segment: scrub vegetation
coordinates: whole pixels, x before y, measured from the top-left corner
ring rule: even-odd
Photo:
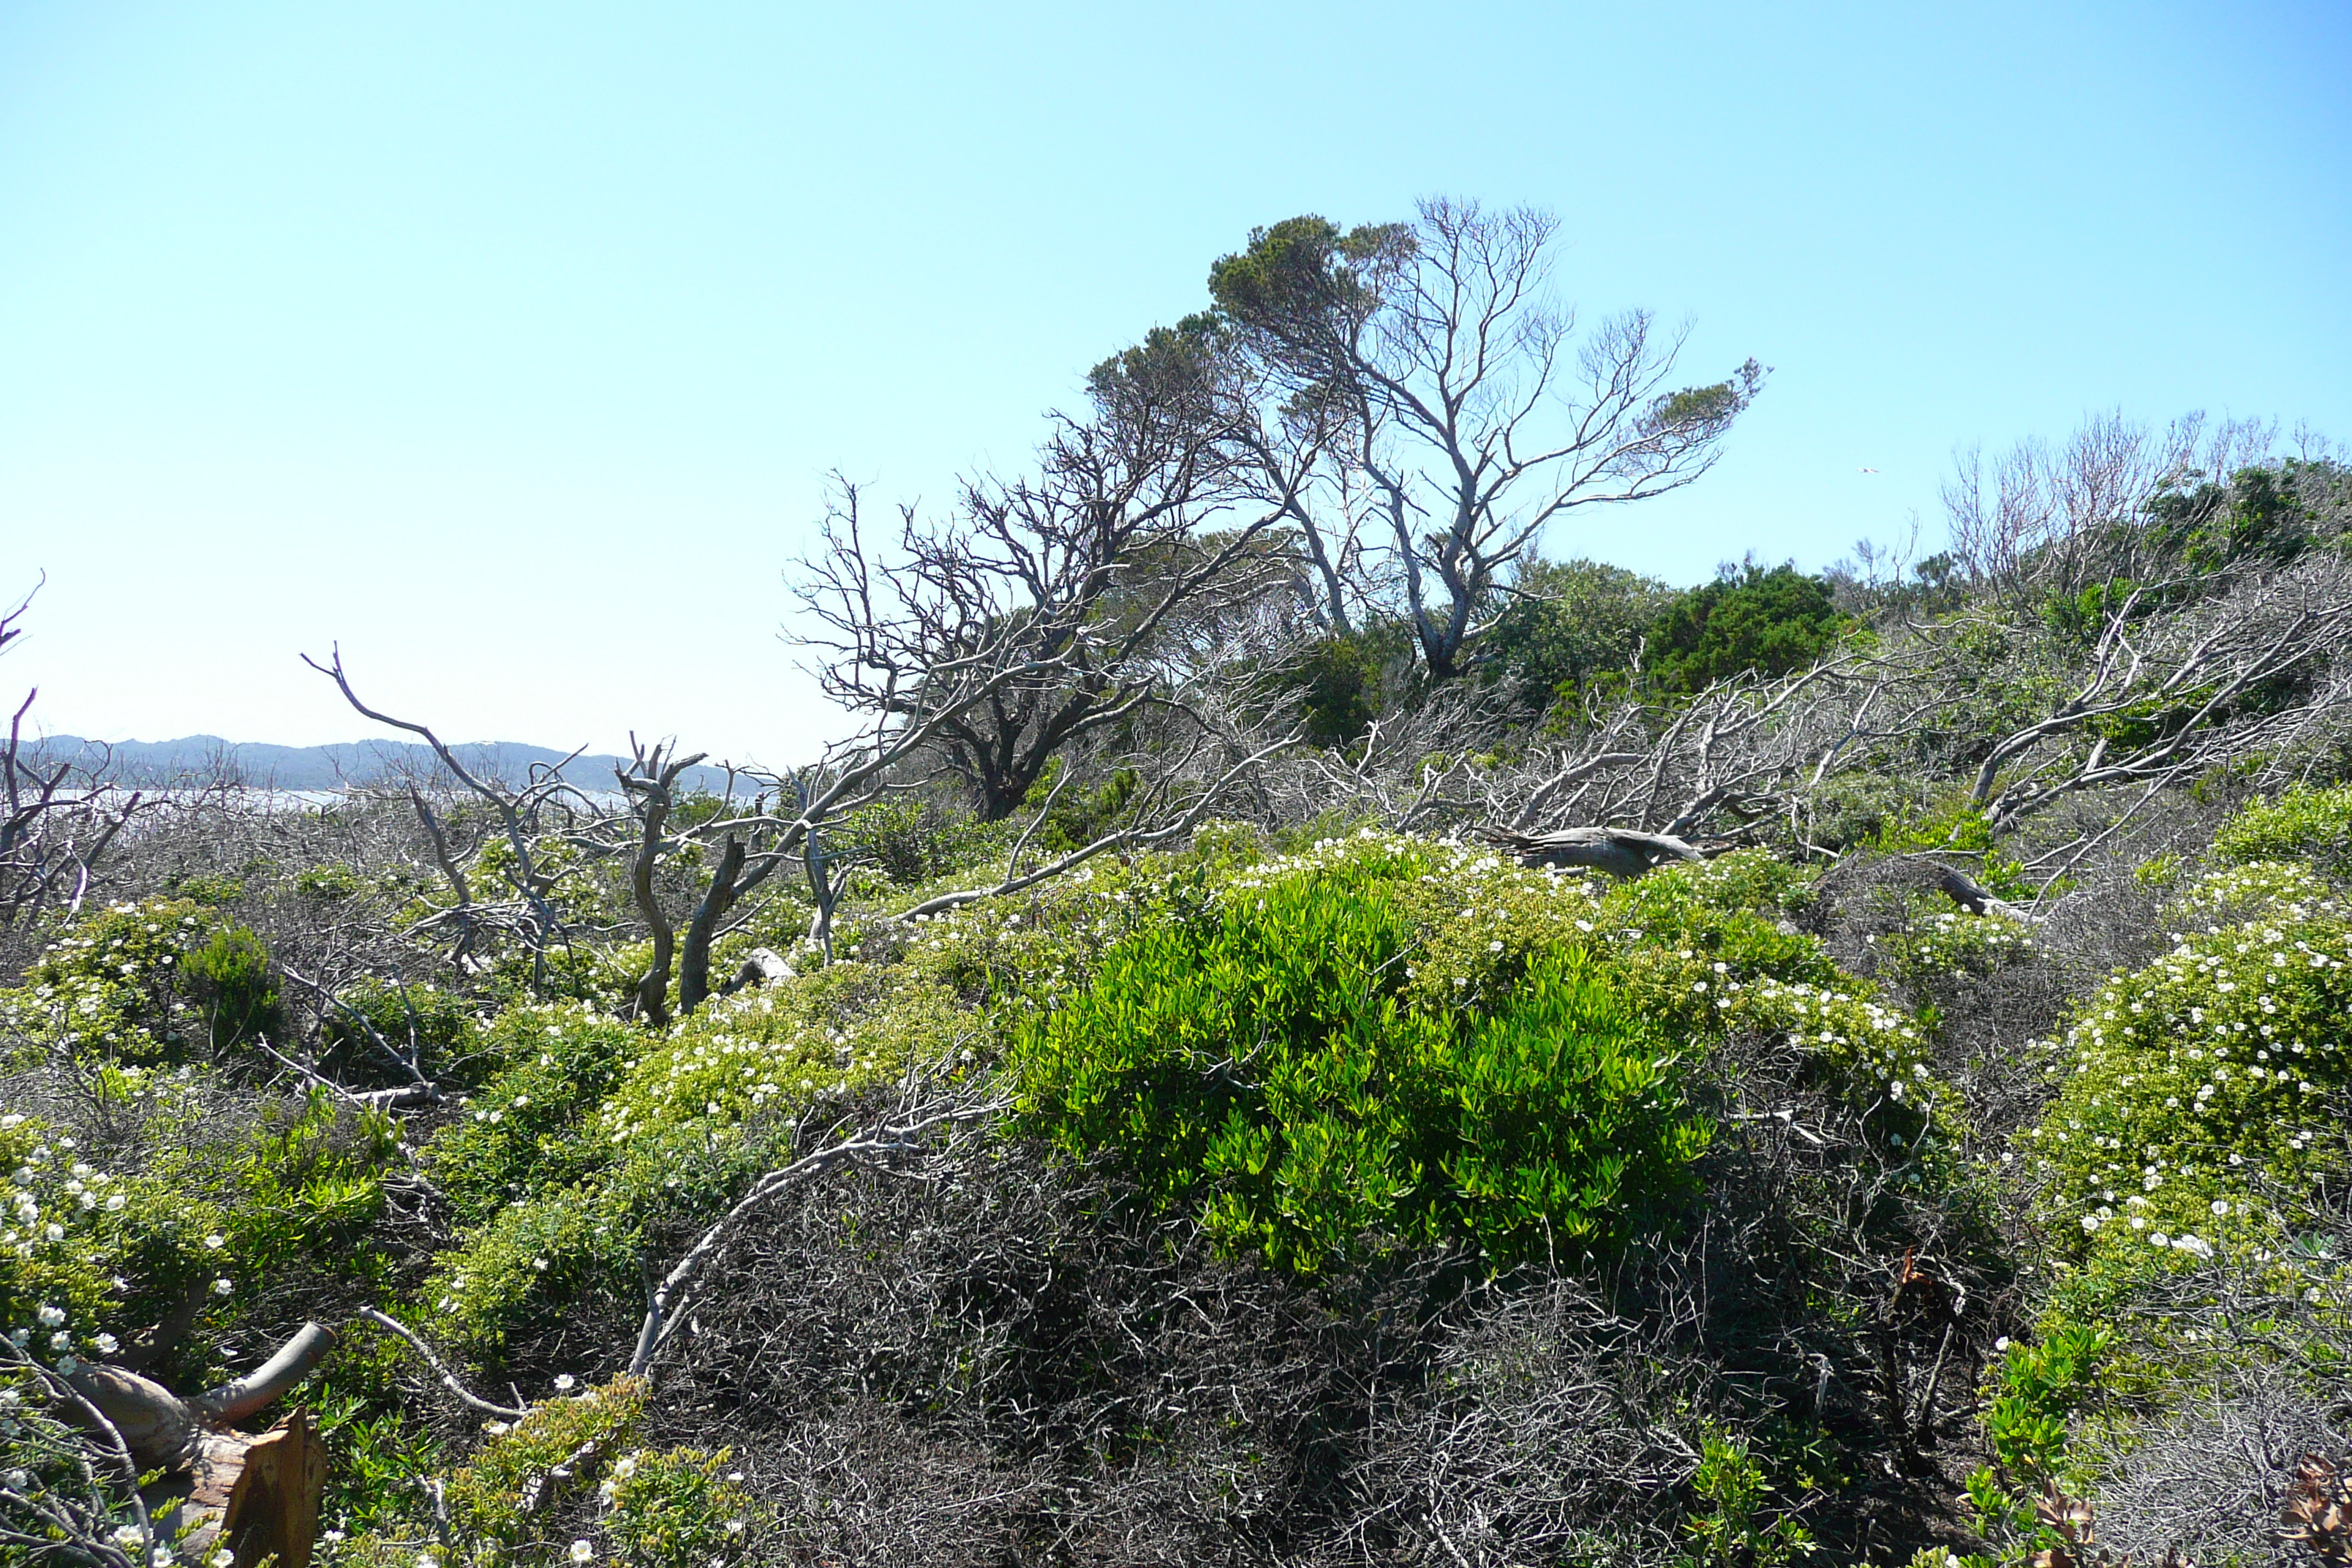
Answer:
[[[1580,330],[1544,290],[1549,221],[1436,202],[1399,225],[1275,224],[1213,267],[1207,308],[1103,361],[1024,473],[975,476],[953,508],[882,527],[850,487],[792,580],[808,648],[856,734],[826,755],[701,793],[667,741],[603,781],[472,771],[423,721],[367,707],[365,672],[319,661],[352,708],[424,740],[443,766],[297,802],[225,778],[140,795],[10,741],[0,767],[0,1561],[373,1565],[849,1563],[1641,1564],[1641,1568],[2346,1562],[2352,1547],[2352,469],[2255,426],[2095,421],[2065,444],[1960,465],[1946,551],[1917,561],[1871,547],[1820,574],[1756,558],[1686,589],[1538,547],[1703,474],[1766,377],[1753,363],[1693,384],[1641,313]],[[315,1522],[173,1498],[209,1463],[236,1477],[305,1443],[320,1456]]]

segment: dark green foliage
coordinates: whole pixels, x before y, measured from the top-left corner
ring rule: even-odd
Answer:
[[[1720,679],[1748,672],[1775,677],[1805,668],[1829,650],[1845,627],[1824,577],[1800,573],[1791,563],[1763,570],[1751,562],[1743,570],[1692,590],[1653,619],[1648,628],[1647,679],[1666,692],[1695,693]]]
[[[969,810],[934,798],[906,796],[880,802],[854,813],[827,838],[830,847],[876,867],[894,886],[914,887],[964,868],[992,853],[1002,853],[1003,830],[981,822]]]
[[[1533,1254],[1580,1256],[1611,1249],[1683,1191],[1685,1167],[1706,1144],[1705,1126],[1684,1120],[1672,1056],[1574,951],[1539,958],[1493,1011],[1443,1010],[1406,996],[1412,925],[1380,879],[1357,871],[1295,878],[1234,899],[1220,912],[1150,926],[1108,953],[1092,986],[1030,1030],[1015,1051],[1024,1121],[1076,1156],[1111,1150],[1157,1202],[1196,1206],[1213,1235],[1305,1273],[1353,1255],[1366,1237],[1420,1243],[1465,1237],[1499,1263]]]
[[[1588,696],[1623,692],[1645,630],[1675,597],[1666,584],[1622,568],[1581,559],[1560,563],[1531,561],[1519,574],[1513,597],[1479,646],[1487,673],[1521,683],[1536,701],[1579,704]]]
[[[1303,216],[1252,231],[1247,249],[1215,261],[1209,274],[1209,292],[1221,312],[1245,331],[1276,334],[1299,348],[1313,345],[1328,355],[1335,372],[1353,330],[1375,309],[1385,277],[1412,258],[1415,243],[1410,225],[1365,225],[1346,232],[1321,216]]]
[[[473,1006],[462,994],[428,984],[411,985],[387,981],[365,980],[344,988],[319,1023],[318,1061],[341,1082],[372,1089],[397,1087],[414,1081],[410,1069],[447,1088],[467,1088],[487,1066],[474,1049],[477,1020]]]
[[[1390,673],[1410,665],[1411,647],[1408,630],[1400,623],[1386,623],[1347,636],[1329,636],[1312,645],[1282,676],[1284,684],[1298,692],[1308,742],[1321,748],[1343,748],[1356,744],[1390,708]]]
[[[1086,846],[1119,826],[1140,784],[1140,774],[1132,767],[1122,767],[1091,789],[1079,784],[1063,788],[1048,808],[1031,842],[1046,854],[1065,854]],[[1032,804],[1042,805],[1052,796],[1064,765],[1058,760],[1032,792]]]
[[[192,999],[199,1010],[211,1048],[216,1053],[278,1032],[281,1017],[278,992],[268,952],[258,936],[247,927],[217,927],[205,944],[187,954],[179,966]]]
[[[2352,487],[2341,465],[2287,458],[2274,465],[2245,468],[2222,483],[2208,479],[2163,490],[2150,505],[2151,532],[2158,548],[2194,572],[2210,572],[2245,563],[2284,564],[2341,535],[2343,509]]]
[[[292,885],[298,894],[322,903],[332,903],[351,899],[365,889],[364,879],[349,867],[338,863],[303,868],[294,876]]]

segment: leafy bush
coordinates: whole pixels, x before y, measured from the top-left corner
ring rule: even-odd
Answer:
[[[2328,900],[2274,907],[2264,918],[2182,936],[2172,952],[2140,971],[2114,978],[2078,1010],[2050,1070],[2063,1084],[2047,1115],[2024,1138],[2045,1191],[2032,1211],[2059,1257],[2127,1279],[2163,1260],[2201,1259],[2250,1237],[2268,1205],[2255,1202],[2257,1182],[2291,1191],[2306,1187],[2321,1168],[2317,1142],[2332,1122],[2326,1096],[2352,1079],[2352,918],[2339,902]]]
[[[1692,694],[1726,677],[1750,672],[1770,677],[1810,666],[1833,646],[1845,626],[1826,578],[1799,573],[1791,563],[1763,570],[1750,562],[1743,571],[1691,590],[1655,616],[1647,627],[1648,679],[1661,690]]]
[[[712,1003],[661,1036],[651,1036],[574,1003],[513,1009],[492,1025],[485,1037],[508,1067],[488,1080],[425,1156],[467,1225],[459,1246],[443,1256],[424,1292],[436,1331],[478,1356],[494,1356],[551,1305],[604,1290],[633,1301],[648,1227],[714,1213],[793,1135],[794,1119],[813,1106],[846,1103],[871,1086],[897,1080],[911,1060],[953,1058],[962,1034],[949,994],[907,969],[846,963]]]
[[[1055,1015],[1024,1053],[1024,1113],[1074,1153],[1115,1146],[1163,1202],[1183,1201],[1203,1185],[1202,1221],[1213,1234],[1304,1272],[1347,1254],[1366,1232],[1424,1242],[1465,1233],[1500,1262],[1553,1243],[1572,1255],[1602,1247],[1679,1190],[1679,1172],[1706,1144],[1704,1126],[1674,1119],[1682,1103],[1667,1055],[1583,965],[1571,960],[1531,973],[1499,1017],[1451,1019],[1402,1005],[1398,980],[1382,977],[1403,955],[1402,929],[1377,903],[1312,883],[1271,892],[1265,911],[1229,911],[1217,931],[1155,932],[1112,957],[1092,992]]]
[[[364,978],[338,991],[318,1025],[317,1059],[320,1068],[348,1086],[373,1088],[397,1087],[411,1081],[404,1061],[412,1061],[420,1074],[447,1089],[463,1089],[496,1065],[480,1048],[477,1003],[462,994],[430,983],[404,984],[391,980]]]
[[[830,847],[869,859],[895,887],[914,887],[962,869],[1001,849],[1004,831],[1001,826],[983,823],[967,810],[932,799],[903,797],[871,805],[849,816],[827,841]]]
[[[215,1054],[278,1031],[281,1019],[278,994],[268,951],[258,937],[247,927],[215,927],[205,943],[185,954],[180,972],[202,1019],[210,1050]]]
[[[648,1449],[636,1441],[649,1391],[642,1381],[620,1379],[597,1389],[538,1404],[518,1421],[491,1423],[487,1443],[445,1484],[436,1521],[418,1518],[407,1531],[391,1523],[333,1548],[324,1561],[340,1568],[549,1568],[608,1560],[634,1568],[719,1568],[751,1560],[760,1543],[753,1504],[739,1477],[721,1474],[730,1456],[690,1448]]]
[[[324,1093],[255,1107],[248,1115],[223,1124],[185,1081],[124,1068],[91,1079],[89,1094],[105,1122],[139,1127],[127,1150],[133,1163],[102,1161],[56,1122],[15,1112],[0,1119],[0,1326],[19,1346],[89,1360],[111,1353],[152,1325],[192,1317],[196,1336],[175,1348],[165,1370],[205,1376],[214,1371],[210,1336],[237,1322],[255,1289],[300,1263],[353,1279],[382,1271],[381,1256],[355,1246],[382,1210],[382,1173],[393,1152],[391,1128],[381,1114],[359,1115]]]
[[[1586,560],[1561,563],[1530,562],[1519,574],[1513,595],[1478,647],[1481,661],[1490,673],[1519,681],[1542,701],[1580,702],[1588,694],[1624,689],[1645,629],[1677,595],[1664,584],[1626,570]]]
[[[1345,748],[1357,744],[1389,707],[1388,683],[1391,668],[1410,660],[1410,646],[1402,627],[1385,626],[1349,636],[1328,636],[1309,646],[1279,673],[1282,686],[1297,692],[1308,742],[1324,749]]]
[[[2322,789],[2294,786],[2272,800],[2248,807],[2226,824],[2214,839],[2216,858],[2230,863],[2304,860],[2330,877],[2352,877],[2352,784]]]
[[[338,902],[354,898],[365,890],[366,881],[358,872],[345,865],[331,864],[305,868],[292,879],[293,889],[301,897],[324,903]]]

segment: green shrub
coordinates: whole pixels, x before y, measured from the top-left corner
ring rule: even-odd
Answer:
[[[2243,809],[2219,831],[2214,843],[2215,857],[2226,863],[2242,863],[2304,860],[2324,875],[2340,878],[2352,876],[2352,784],[2328,788],[2293,787],[2273,799]]]
[[[185,900],[152,900],[138,904],[118,904],[67,927],[29,969],[21,986],[0,994],[0,1024],[29,1043],[89,1059],[140,1064],[178,1062],[207,1043],[200,1014],[186,996],[176,971],[189,954],[205,947],[216,929],[199,905]]]
[[[448,1090],[466,1088],[496,1065],[481,1047],[475,1004],[462,994],[428,983],[409,984],[369,976],[341,989],[319,1022],[317,1053],[320,1069],[352,1087],[391,1088],[412,1081],[396,1057],[413,1059],[420,1074]]]
[[[460,1245],[442,1257],[422,1292],[436,1333],[475,1356],[491,1358],[553,1306],[600,1291],[635,1300],[648,1229],[714,1214],[774,1157],[811,1106],[844,1107],[872,1086],[895,1081],[914,1060],[951,1068],[966,1034],[950,993],[907,967],[845,963],[714,1002],[658,1037],[614,1022],[577,1003],[519,1007],[493,1023],[484,1038],[504,1068],[467,1101],[463,1116],[429,1146],[425,1158],[466,1223]]]
[[[2057,1097],[2040,1123],[2023,1136],[2043,1189],[2032,1213],[2060,1258],[2126,1280],[2156,1267],[2187,1267],[2254,1237],[2268,1208],[2256,1190],[2303,1191],[2321,1171],[2322,1136],[2332,1129],[2326,1097],[2352,1080],[2352,921],[2342,905],[2327,900],[2277,905],[2260,919],[2182,936],[2172,952],[2140,971],[2115,978],[2082,1005],[2056,1049]]]
[[[1580,952],[1564,953],[1530,970],[1493,1013],[1428,1005],[1408,994],[1413,925],[1373,863],[1281,879],[1203,917],[1149,926],[1107,955],[1092,985],[1031,1027],[1015,1047],[1022,1121],[1076,1156],[1110,1149],[1161,1204],[1195,1204],[1212,1234],[1305,1272],[1348,1254],[1366,1233],[1418,1242],[1466,1235],[1499,1263],[1552,1247],[1574,1256],[1608,1247],[1684,1191],[1684,1169],[1706,1142],[1706,1128],[1684,1117],[1672,1053],[1601,981]]]
[[[209,1290],[222,1247],[207,1244],[206,1237],[221,1239],[226,1219],[218,1209],[177,1191],[170,1183],[100,1169],[83,1158],[76,1139],[48,1122],[13,1112],[0,1121],[0,1328],[17,1347],[54,1365],[100,1358],[147,1323],[162,1321],[187,1297]]]
[[[1475,1063],[1425,1045],[1483,1040],[1503,1063],[1515,1031],[1579,1018],[1592,990],[1612,994],[1592,1022],[1602,1056],[1622,1027],[1685,1062],[1737,1030],[1780,1037],[1808,1057],[1864,1111],[1906,1184],[1942,1182],[1949,1172],[1950,1100],[1927,1070],[1918,1021],[1874,1001],[1869,985],[1840,972],[1817,941],[1787,928],[1784,917],[1811,897],[1802,874],[1762,853],[1741,853],[1622,883],[1520,868],[1490,852],[1362,830],[1271,861],[1142,870],[1097,896],[1097,917],[1067,927],[1093,942],[1036,938],[1061,959],[1028,971],[1045,983],[1042,1002],[1016,1055],[1035,1069],[1031,1114],[1058,1123],[1066,1148],[1118,1148],[1138,1166],[1161,1171],[1163,1202],[1206,1201],[1226,1186],[1260,1193],[1259,1209],[1220,1210],[1237,1237],[1253,1223],[1275,1226],[1258,1244],[1313,1251],[1308,1234],[1335,1235],[1339,1215],[1404,1209],[1381,1224],[1458,1230],[1487,1242],[1507,1204],[1414,1208],[1405,1198],[1443,1185],[1442,1167],[1427,1152],[1447,1102],[1486,1092]],[[1282,908],[1310,935],[1287,939],[1292,967],[1311,963],[1342,902],[1321,910],[1297,889],[1325,883],[1346,893],[1355,942],[1378,977],[1301,974],[1295,986],[1339,985],[1351,1001],[1309,1020],[1284,1051],[1307,1076],[1296,1092],[1349,1096],[1359,1110],[1296,1107],[1304,1122],[1323,1121],[1291,1168],[1277,1105],[1228,1146],[1240,1172],[1213,1179],[1153,1131],[1166,1096],[1182,1111],[1188,1148],[1223,1131],[1207,1125],[1223,1080],[1154,1079],[1148,1070],[1161,1056],[1213,1066],[1225,1047],[1181,1016],[1167,984],[1214,993],[1203,971],[1249,956],[1254,921]],[[1380,1033],[1380,1010],[1392,1004],[1403,1023],[1381,1064],[1410,1091],[1390,1100],[1387,1077],[1353,1087],[1354,1066],[1314,1060],[1313,1041]],[[1207,994],[1199,1016],[1222,1019],[1236,1063],[1256,1040],[1251,1014]],[[1577,1058],[1558,1080],[1514,1079],[1498,1108],[1576,1093]],[[1284,1182],[1322,1181],[1326,1213],[1286,1215]],[[1126,1009],[1113,1033],[1130,1059],[1117,1067],[1080,1020],[1108,1019]],[[1419,1160],[1421,1184],[1383,1206],[1372,1188]],[[1356,1194],[1326,1192],[1350,1153],[1371,1162]],[[1589,1152],[1536,1143],[1529,1158],[1571,1166]],[[1126,1123],[1086,1085],[1129,1097]],[[1423,1117],[1405,1142],[1388,1130],[1403,1110]],[[1261,1107],[1271,1079],[1241,1075]],[[1375,1106],[1388,1121],[1352,1127]],[[1498,1244],[1505,1256],[1526,1242],[1519,1235]],[[1267,1168],[1249,1170],[1263,1142]]]
[[[1691,590],[1658,614],[1646,630],[1649,681],[1663,691],[1695,694],[1717,679],[1744,673],[1777,676],[1806,668],[1832,647],[1845,626],[1824,578],[1799,573],[1792,563],[1762,570],[1751,563],[1742,572]]]
[[[247,888],[242,879],[224,873],[196,873],[174,879],[166,884],[179,898],[205,907],[218,907],[236,902],[244,897]]]
[[[1678,596],[1666,585],[1627,570],[1586,560],[1559,563],[1531,561],[1520,574],[1514,595],[1478,645],[1480,663],[1489,673],[1522,683],[1540,701],[1556,700],[1574,707],[1591,694],[1624,690],[1646,626]]]
[[[1939,895],[1915,894],[1905,901],[1902,921],[1895,930],[1870,939],[1890,973],[1915,988],[1938,980],[1985,976],[2030,956],[2034,950],[2034,927],[1998,913],[1979,917],[1955,910]]]
[[[849,816],[826,841],[829,849],[851,852],[871,862],[894,887],[915,887],[966,868],[1003,848],[1005,839],[1003,826],[982,823],[970,811],[932,799],[899,797],[864,807]]]
[[[1711,1435],[1705,1438],[1690,1487],[1706,1509],[1693,1512],[1684,1524],[1693,1550],[1676,1564],[1680,1568],[1777,1568],[1818,1549],[1809,1531],[1785,1512],[1767,1520],[1769,1495],[1775,1490],[1762,1464],[1752,1455],[1746,1441],[1733,1436]]]
[[[169,1373],[212,1375],[211,1340],[238,1323],[256,1289],[301,1264],[349,1279],[372,1277],[383,1265],[379,1254],[357,1245],[382,1210],[381,1176],[394,1147],[388,1121],[379,1114],[358,1114],[324,1093],[256,1108],[247,1119],[224,1127],[184,1080],[128,1068],[92,1075],[86,1090],[107,1122],[141,1125],[139,1164],[103,1168],[56,1123],[12,1112],[0,1123],[0,1331],[25,1331],[25,1343],[88,1360],[194,1304],[196,1333],[175,1352]]]
[[[577,1395],[555,1398],[535,1405],[520,1421],[490,1423],[488,1441],[442,1488],[438,1521],[419,1515],[402,1524],[385,1520],[362,1537],[331,1546],[323,1562],[344,1568],[564,1568],[577,1563],[613,1562],[633,1568],[723,1568],[757,1559],[763,1541],[756,1504],[736,1474],[724,1473],[729,1456],[688,1447],[650,1450],[636,1442],[648,1393],[643,1382],[625,1378]]]
[[[1045,805],[1061,774],[1062,762],[1059,758],[1030,795],[1029,805],[1045,809],[1032,841],[1035,849],[1046,855],[1067,854],[1115,830],[1127,816],[1142,777],[1134,767],[1118,768],[1094,788],[1064,789],[1048,808]]]
[[[2037,1482],[2059,1478],[2069,1436],[2068,1420],[2095,1392],[2095,1377],[2113,1336],[2104,1326],[2067,1323],[2057,1328],[2040,1344],[2009,1343],[1992,1370],[1993,1396],[1987,1408],[1986,1429],[1993,1455],[2013,1478]]]
[[[507,1204],[574,1182],[603,1162],[608,1152],[602,1142],[584,1135],[583,1125],[619,1080],[625,1064],[645,1047],[644,1035],[581,1004],[544,1004],[510,1009],[482,1033],[483,1050],[489,1060],[502,1064],[465,1103],[462,1117],[436,1138],[426,1151],[426,1163],[463,1223],[481,1225]]]
[[[186,953],[179,970],[202,1020],[209,1049],[216,1055],[244,1043],[278,1033],[281,1021],[279,997],[268,951],[258,936],[244,926],[215,927],[204,944]]]
[[[635,1568],[716,1568],[755,1558],[762,1538],[753,1500],[742,1487],[740,1476],[723,1473],[730,1454],[680,1447],[660,1452],[642,1450],[622,1456],[607,1471],[602,1491],[610,1510],[600,1523],[615,1562]]]
[[[296,874],[292,880],[294,890],[302,897],[320,902],[338,902],[354,898],[365,890],[366,883],[360,874],[349,867],[338,864],[327,864],[307,868]]]

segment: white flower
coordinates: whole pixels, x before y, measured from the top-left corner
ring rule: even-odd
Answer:
[[[570,1561],[576,1563],[585,1563],[593,1560],[594,1550],[591,1542],[583,1538],[572,1542],[569,1551]]]
[[[225,1297],[232,1293],[234,1289],[232,1281],[226,1278],[217,1278],[213,1283],[212,1289],[214,1294]]]
[[[52,1304],[44,1304],[37,1310],[37,1317],[39,1323],[45,1327],[54,1328],[65,1322],[67,1314],[63,1310]]]
[[[204,1246],[208,1249],[221,1249],[225,1245],[225,1237],[216,1232],[206,1236],[204,1239]]]
[[[119,1342],[110,1333],[102,1332],[95,1336],[95,1343],[100,1353],[110,1354],[118,1348]]]
[[[553,1385],[559,1393],[567,1393],[575,1385],[576,1380],[572,1373],[558,1374],[553,1381]]]
[[[125,1206],[127,1200],[124,1194],[118,1193],[107,1198],[105,1207],[110,1212],[118,1212]]]
[[[2008,1337],[2003,1336],[1997,1339],[1993,1347],[1997,1352],[2004,1353],[2010,1349],[2011,1342]]]
[[[76,1357],[67,1354],[59,1357],[56,1363],[56,1369],[61,1375],[71,1376],[79,1370],[80,1364]]]

